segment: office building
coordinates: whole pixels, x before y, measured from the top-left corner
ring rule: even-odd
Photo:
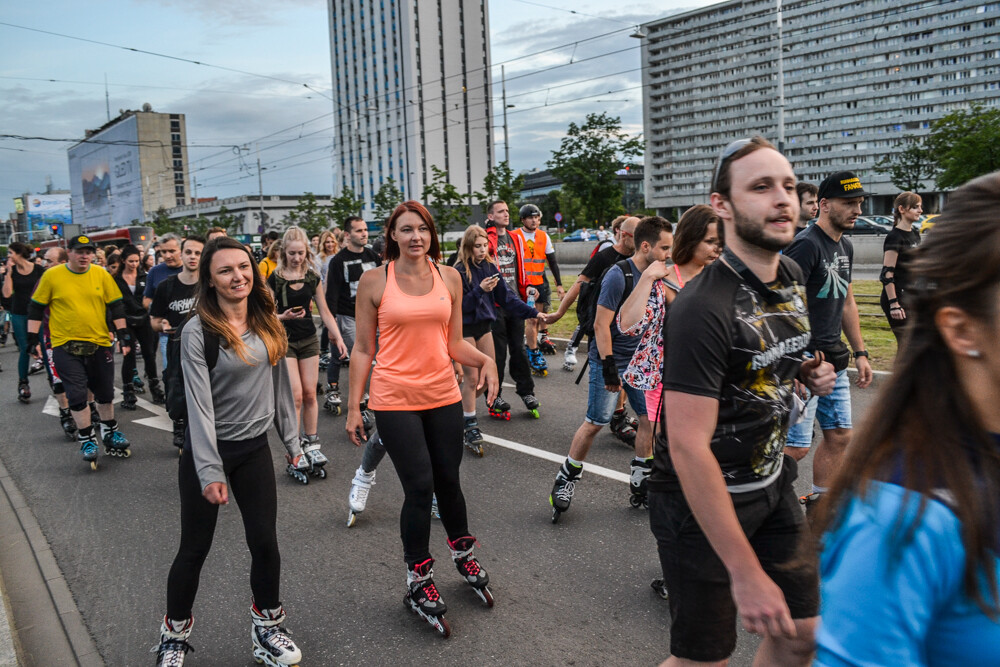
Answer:
[[[760,133],[777,145],[780,139],[780,72],[784,90],[784,150],[800,179],[818,184],[828,174],[841,169],[854,170],[875,196],[869,200],[867,213],[886,213],[897,190],[886,175],[874,171],[877,160],[903,148],[905,140],[926,136],[932,122],[951,112],[978,103],[988,106],[1000,105],[1000,2],[900,0],[731,0],[644,24],[643,62],[646,188],[647,205],[663,211],[707,202],[714,161],[722,147],[734,139]],[[781,6],[780,43],[777,6]]]
[[[148,103],[140,110],[122,110],[119,116],[96,130],[87,130],[85,139],[68,149],[73,222],[81,224],[84,230],[123,226],[150,219],[159,208],[170,208],[187,203],[189,177],[185,119],[184,114],[155,113]]]
[[[393,0],[328,0],[334,108],[334,189],[337,196],[349,187],[365,202],[363,213],[367,219],[373,215],[372,198],[386,180],[392,177],[406,199],[420,199],[424,185],[433,179],[432,166],[449,172],[449,180],[460,192],[469,193],[482,189],[483,179],[493,164],[493,136],[488,11],[486,0],[439,0],[418,3]]]

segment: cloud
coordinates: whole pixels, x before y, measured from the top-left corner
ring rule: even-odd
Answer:
[[[214,22],[220,21],[230,25],[259,26],[271,24],[291,8],[326,8],[326,3],[321,0],[285,0],[278,2],[263,0],[158,0],[149,4],[172,7],[196,14],[205,19]]]

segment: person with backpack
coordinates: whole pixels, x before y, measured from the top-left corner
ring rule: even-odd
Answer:
[[[634,228],[635,254],[629,259],[620,260],[606,272],[601,282],[594,325],[594,345],[589,346],[588,361],[590,375],[587,412],[583,422],[575,433],[568,456],[558,471],[549,499],[552,509],[552,523],[558,521],[560,514],[568,510],[574,494],[576,482],[581,478],[584,461],[596,435],[611,420],[618,393],[624,388],[628,400],[639,419],[630,476],[631,504],[637,506],[644,503],[647,479],[652,468],[652,433],[643,392],[622,383],[619,375],[627,369],[638,344],[637,337],[622,335],[615,323],[615,317],[643,271],[651,264],[668,258],[672,241],[672,230],[669,222],[657,215],[642,219]]]
[[[204,237],[189,234],[181,243],[181,256],[182,268],[181,272],[165,279],[157,286],[149,308],[151,329],[168,337],[168,346],[164,366],[163,376],[168,402],[174,375],[179,368],[179,359],[180,329],[194,307],[197,286],[199,279],[199,265],[205,244]],[[173,445],[182,451],[184,444],[185,420],[183,416],[177,417],[171,416],[173,423]]]
[[[584,269],[561,302],[556,312],[548,316],[550,325],[562,318],[575,301],[578,325],[567,352],[573,351],[573,364],[564,364],[564,369],[573,370],[576,363],[575,350],[584,337],[588,337],[592,347],[594,339],[593,325],[599,288],[605,273],[618,262],[632,256],[635,251],[633,235],[640,218],[623,216],[612,223],[617,236],[617,243],[592,255]],[[628,415],[624,404],[625,398],[624,392],[620,392],[609,426],[616,437],[629,446],[634,446],[638,422]],[[577,379],[578,384],[583,376],[582,370]]]
[[[180,366],[188,423],[185,445],[179,468],[181,540],[167,580],[167,612],[161,623],[156,666],[182,666],[193,626],[192,610],[202,567],[212,544],[220,505],[228,504],[230,487],[239,507],[252,560],[250,579],[253,601],[250,612],[253,658],[274,667],[299,663],[302,654],[282,626],[286,616],[280,600],[280,556],[277,540],[277,492],[267,432],[273,424],[286,449],[289,466],[296,466],[302,457],[288,365],[282,363],[288,343],[273,300],[248,250],[236,239],[220,237],[207,244],[199,277],[196,313],[182,328],[180,347]]]
[[[318,417],[317,386],[319,374],[319,342],[310,307],[314,302],[330,338],[336,347],[340,358],[346,357],[347,350],[335,319],[331,314],[320,285],[320,275],[313,269],[314,259],[308,236],[301,228],[293,226],[287,229],[282,238],[276,267],[266,281],[274,296],[277,308],[277,315],[287,333],[288,343],[286,359],[297,413],[301,420],[303,435],[302,443],[304,455],[298,468],[288,467],[288,474],[303,484],[309,483],[306,472],[320,478],[326,478],[325,464],[329,461],[320,449],[318,434]]]
[[[141,382],[137,384],[137,347],[143,361],[145,373],[153,403],[161,404],[166,400],[160,383],[156,357],[157,337],[152,329],[148,309],[143,304],[143,294],[147,277],[141,266],[141,252],[135,245],[129,245],[124,247],[118,257],[119,270],[112,275],[123,296],[127,326],[137,344],[123,358],[121,373],[123,397],[119,407],[128,410],[135,410],[137,405],[136,390],[141,386]]]

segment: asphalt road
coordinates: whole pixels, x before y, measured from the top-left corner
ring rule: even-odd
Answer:
[[[517,404],[508,423],[480,417],[485,435],[496,438],[482,460],[467,454],[462,471],[472,530],[481,542],[479,557],[491,576],[496,607],[488,610],[459,578],[450,561],[441,525],[434,522],[431,545],[438,562],[435,579],[448,606],[453,635],[446,641],[402,605],[405,575],[397,521],[403,495],[389,460],[382,465],[367,509],[353,528],[346,528],[348,489],[361,455],[343,433],[344,418],[320,413],[320,428],[330,476],[302,487],[285,474],[283,451],[273,434],[271,440],[279,498],[279,537],[283,560],[282,597],[294,637],[303,649],[303,665],[411,664],[546,665],[657,664],[668,656],[668,605],[649,588],[660,569],[645,510],[629,508],[624,478],[631,453],[606,431],[599,436],[587,462],[609,469],[610,478],[586,468],[571,510],[554,526],[547,498],[554,475],[585,412],[586,384],[574,385],[575,375],[561,371],[561,355],[548,358],[553,368],[548,377],[535,379],[542,417],[535,421]],[[28,501],[107,665],[147,665],[165,607],[166,576],[179,540],[177,461],[163,409],[142,400],[135,412],[119,412],[123,431],[133,444],[130,460],[101,457],[99,471],[92,472],[61,432],[43,375],[32,376],[33,401],[25,406],[16,402],[16,352],[11,344],[0,350],[4,372],[0,374],[0,457]],[[252,665],[249,634],[249,558],[236,505],[221,510],[213,551],[204,567],[195,612],[190,665]],[[750,665],[757,639],[741,632],[733,665]],[[874,392],[854,390],[856,416],[863,414]],[[803,490],[811,477],[811,456],[801,467]],[[509,387],[504,394],[513,402],[517,397]]]

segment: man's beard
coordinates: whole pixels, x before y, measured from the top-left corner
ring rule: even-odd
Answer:
[[[734,223],[736,235],[745,242],[749,244],[770,252],[780,252],[790,244],[792,239],[786,240],[768,237],[765,235],[766,223],[756,223],[741,214],[734,205],[733,208]]]

